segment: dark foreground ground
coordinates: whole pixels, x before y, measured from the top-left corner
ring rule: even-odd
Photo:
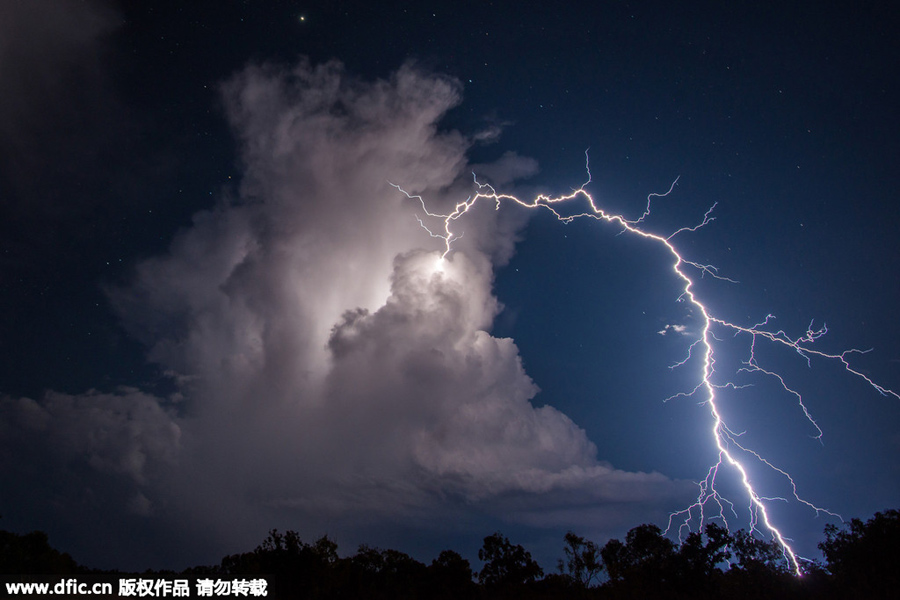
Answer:
[[[129,574],[95,570],[79,565],[72,557],[53,548],[42,531],[22,535],[0,530],[0,598],[22,598],[27,596],[8,584],[71,581],[112,582],[115,592],[104,597],[175,597],[178,584],[193,597],[252,597],[314,599],[516,599],[569,598],[577,599],[684,598],[774,599],[785,598],[896,598],[900,584],[900,510],[888,510],[865,522],[855,519],[841,527],[827,526],[820,547],[826,560],[802,563],[800,577],[777,545],[741,531],[731,533],[713,523],[677,545],[652,524],[633,528],[623,540],[612,539],[602,547],[571,532],[564,537],[563,556],[552,573],[546,572],[522,546],[513,544],[499,532],[486,537],[478,556],[484,566],[474,572],[469,561],[453,550],[445,550],[427,565],[402,552],[361,546],[354,555],[341,557],[336,544],[326,537],[307,544],[294,532],[273,531],[255,550],[224,557],[218,565],[193,567],[180,572]],[[89,595],[62,594],[57,590],[53,598],[85,598]],[[164,582],[154,591],[139,587],[147,582]],[[50,597],[50,592],[29,597]]]

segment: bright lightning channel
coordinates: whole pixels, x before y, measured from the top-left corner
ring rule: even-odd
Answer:
[[[793,498],[816,512],[839,516],[800,497],[794,480],[788,473],[737,440],[739,435],[727,426],[718,408],[716,390],[741,387],[730,382],[714,384],[716,329],[728,330],[735,336],[749,335],[749,355],[738,372],[758,373],[775,379],[784,390],[795,398],[806,419],[811,423],[820,439],[823,433],[806,406],[800,393],[790,387],[778,373],[763,368],[757,362],[755,353],[757,341],[766,341],[792,349],[809,363],[813,357],[841,363],[846,371],[860,378],[883,395],[900,398],[896,392],[881,386],[851,366],[848,357],[869,351],[851,349],[838,354],[831,354],[812,348],[811,344],[828,332],[826,326],[814,330],[812,322],[805,334],[795,338],[780,330],[774,331],[770,325],[774,317],[770,314],[761,322],[748,327],[735,324],[714,316],[694,291],[694,281],[687,269],[735,283],[730,279],[719,275],[715,267],[687,260],[672,242],[678,234],[696,231],[713,221],[714,204],[705,213],[702,222],[692,227],[683,227],[666,236],[644,230],[640,227],[650,214],[652,199],[669,196],[677,182],[677,178],[666,192],[648,194],[646,209],[638,219],[630,220],[621,215],[607,213],[586,189],[591,182],[590,166],[586,151],[587,181],[570,194],[553,197],[541,194],[529,201],[497,192],[491,185],[481,183],[473,176],[477,192],[464,201],[457,203],[449,214],[430,212],[421,196],[408,193],[398,185],[390,183],[407,197],[418,202],[425,216],[441,223],[440,231],[434,232],[417,216],[420,225],[430,236],[443,240],[443,251],[435,267],[439,272],[454,243],[463,235],[453,232],[452,225],[481,200],[493,201],[497,210],[504,203],[512,203],[528,209],[547,209],[561,222],[567,223],[580,218],[589,218],[617,225],[626,233],[641,237],[664,247],[673,258],[672,271],[684,283],[679,301],[687,300],[702,316],[702,328],[696,341],[690,347],[687,356],[670,368],[684,366],[699,351],[702,368],[698,383],[692,390],[678,393],[667,399],[701,396],[712,416],[711,434],[718,452],[718,461],[710,467],[705,478],[698,483],[698,496],[691,505],[670,515],[666,533],[676,528],[680,538],[685,528],[690,529],[696,517],[700,525],[710,518],[720,518],[728,527],[727,511],[737,516],[733,503],[719,493],[715,486],[720,467],[727,465],[736,471],[747,497],[751,531],[762,533],[764,529],[778,543],[786,560],[797,576],[802,575],[800,560],[786,537],[770,518],[766,503],[787,499],[762,496],[754,486],[746,467],[736,455],[735,449],[752,456],[787,480],[793,491]],[[579,214],[563,215],[555,207],[580,199],[586,200],[589,208]]]

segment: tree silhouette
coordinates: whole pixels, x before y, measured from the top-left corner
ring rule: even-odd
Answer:
[[[485,562],[483,567],[478,576],[480,583],[490,590],[512,592],[526,584],[532,583],[543,576],[543,570],[525,549],[520,545],[513,545],[499,531],[484,538],[483,546],[478,553],[479,559]]]
[[[444,550],[432,562],[428,569],[434,595],[433,598],[442,598],[463,600],[476,597],[478,589],[473,579],[473,573],[469,561],[453,550]]]
[[[35,531],[22,535],[0,530],[0,574],[11,574],[15,575],[30,574],[77,574],[81,569],[69,554],[60,552],[49,545],[48,535],[42,531]]]
[[[731,547],[735,560],[732,565],[732,569],[738,569],[753,573],[759,572],[788,573],[790,569],[782,548],[775,540],[765,541],[744,530],[740,530],[732,535]]]
[[[646,524],[630,529],[624,540],[610,539],[602,548],[571,531],[564,536],[564,559],[558,562],[559,572],[543,577],[543,570],[522,546],[513,544],[499,532],[486,537],[477,555],[484,563],[475,583],[470,562],[453,550],[444,550],[427,566],[401,551],[360,546],[355,556],[339,557],[337,544],[325,535],[309,545],[296,532],[271,530],[267,538],[251,552],[223,557],[220,566],[187,568],[182,574],[229,576],[265,576],[270,598],[401,600],[452,600],[632,598],[683,599],[776,600],[782,598],[847,598],[880,599],[895,598],[900,587],[900,510],[887,510],[865,522],[856,518],[841,527],[830,525],[825,528],[825,541],[819,544],[827,564],[807,563],[803,577],[795,577],[781,547],[774,541],[761,539],[743,530],[733,533],[713,523],[700,532],[691,533],[679,545],[665,536],[658,526]],[[0,530],[0,574],[18,577],[45,574],[103,573],[78,566],[71,557],[50,547],[46,533],[38,531],[23,535]],[[594,585],[605,569],[609,580],[601,585]]]
[[[362,545],[355,556],[343,560],[339,566],[337,576],[342,593],[334,597],[382,599],[417,598],[425,597],[429,584],[427,566],[402,552],[390,549],[384,550]]]
[[[852,592],[861,598],[895,598],[900,584],[900,572],[897,567],[900,560],[900,510],[888,510],[883,513],[879,512],[866,522],[855,518],[842,528],[829,524],[825,529],[826,540],[818,544],[827,561],[827,569],[832,573],[836,587],[843,592]]]
[[[601,562],[600,549],[595,543],[570,531],[564,536],[565,544],[564,548],[565,560],[559,560],[558,567],[560,574],[564,573],[580,586],[584,588],[590,587],[603,571],[603,563]]]
[[[324,536],[312,544],[303,543],[296,531],[287,531],[284,535],[273,528],[265,540],[252,552],[227,556],[222,559],[219,571],[225,574],[238,575],[267,575],[272,597],[301,597],[306,598],[329,597],[336,585],[334,578],[335,566],[339,560],[335,542]]]
[[[675,588],[685,594],[692,593],[696,594],[711,593],[719,586],[722,575],[720,568],[731,556],[729,548],[733,541],[727,529],[714,523],[709,523],[702,532],[693,532],[682,542],[669,566],[674,572],[669,575]]]
[[[643,524],[632,529],[627,533],[625,543],[615,539],[609,541],[600,551],[604,564],[611,581],[615,582],[628,578],[634,580],[639,579],[661,583],[668,581],[675,554],[675,544],[663,535],[660,527],[650,524]]]

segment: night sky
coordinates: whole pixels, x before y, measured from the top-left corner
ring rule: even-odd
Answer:
[[[552,570],[568,529],[601,543],[688,506],[717,455],[703,394],[664,401],[697,385],[701,367],[695,359],[677,369],[703,324],[681,295],[665,249],[595,220],[558,223],[549,212],[483,204],[453,224],[457,239],[441,273],[433,265],[443,243],[421,228],[422,207],[390,185],[421,195],[433,212],[448,211],[475,192],[471,176],[520,197],[568,193],[586,182],[585,151],[590,155],[590,191],[605,211],[636,219],[657,192],[645,229],[664,236],[699,223],[715,202],[714,222],[672,239],[682,253],[738,283],[698,276],[696,290],[714,315],[745,327],[766,319],[793,338],[827,324],[828,334],[813,345],[826,353],[873,348],[851,365],[884,387],[900,391],[900,246],[897,235],[900,143],[898,9],[861,3],[647,2],[544,3],[150,2],[11,1],[0,4],[0,529],[45,530],[53,544],[87,566],[141,569],[217,563],[224,554],[250,550],[273,528],[297,530],[306,541],[328,533],[346,554],[362,543],[401,550],[427,562],[447,547],[474,559],[483,537],[499,529]],[[801,394],[823,437],[773,378],[737,372],[718,405],[742,443],[793,476],[801,497],[848,519],[900,506],[900,403],[831,363],[758,343],[757,360]],[[769,502],[772,517],[804,557],[817,558],[824,525],[841,521],[792,500]],[[717,355],[721,384],[747,360],[748,338],[727,334]],[[786,478],[751,460],[750,475],[764,496],[791,496]],[[748,527],[747,499],[734,491],[733,472],[725,469],[720,483],[736,506],[729,525]]]

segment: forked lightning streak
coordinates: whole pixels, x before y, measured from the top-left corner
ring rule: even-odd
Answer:
[[[711,433],[718,452],[718,461],[710,467],[705,477],[698,485],[698,496],[691,505],[670,515],[666,532],[676,528],[679,536],[696,521],[701,525],[710,518],[719,518],[728,526],[727,511],[737,516],[734,504],[716,490],[716,480],[720,468],[727,465],[736,471],[747,498],[750,530],[761,533],[765,531],[779,544],[786,561],[797,575],[802,575],[801,561],[786,537],[769,516],[768,503],[787,499],[762,496],[755,487],[746,467],[737,456],[737,451],[752,457],[787,480],[793,491],[793,498],[817,513],[839,516],[802,498],[792,477],[760,454],[740,443],[737,434],[727,426],[717,406],[717,389],[740,387],[730,382],[714,383],[716,337],[713,330],[729,331],[735,336],[749,336],[749,355],[740,371],[760,374],[775,379],[786,393],[794,397],[805,417],[816,430],[818,439],[823,434],[804,402],[800,393],[788,386],[782,376],[758,365],[755,352],[757,342],[764,341],[792,349],[809,363],[814,358],[841,363],[846,371],[860,378],[883,395],[900,398],[896,392],[881,386],[850,365],[849,356],[867,351],[851,349],[838,354],[828,354],[810,346],[828,331],[826,326],[814,330],[812,322],[805,334],[794,339],[782,330],[772,331],[772,315],[751,326],[742,326],[716,317],[694,292],[694,272],[737,283],[719,274],[714,266],[687,260],[674,244],[672,239],[680,234],[696,231],[712,222],[715,204],[708,209],[700,223],[692,227],[683,227],[666,236],[650,232],[640,228],[651,211],[651,200],[668,196],[677,184],[677,178],[665,193],[648,195],[646,209],[639,218],[630,221],[621,215],[608,214],[586,189],[591,180],[589,163],[586,159],[587,181],[570,194],[553,197],[542,194],[527,202],[511,195],[498,193],[491,185],[479,183],[475,177],[476,193],[454,207],[449,214],[430,212],[422,196],[409,194],[396,184],[390,183],[410,199],[418,202],[426,218],[440,222],[440,231],[432,230],[417,216],[420,225],[433,237],[443,240],[442,261],[451,251],[453,242],[462,236],[453,231],[453,224],[481,200],[493,201],[497,210],[504,203],[512,203],[528,209],[546,209],[565,224],[580,218],[590,218],[620,226],[622,233],[632,234],[665,247],[673,259],[672,270],[683,283],[681,299],[689,302],[701,316],[702,327],[686,358],[671,366],[676,369],[692,361],[699,361],[702,367],[697,385],[689,391],[677,393],[668,399],[699,396],[709,408],[712,419]],[[564,215],[555,207],[579,200],[587,201],[588,209],[578,214]]]

